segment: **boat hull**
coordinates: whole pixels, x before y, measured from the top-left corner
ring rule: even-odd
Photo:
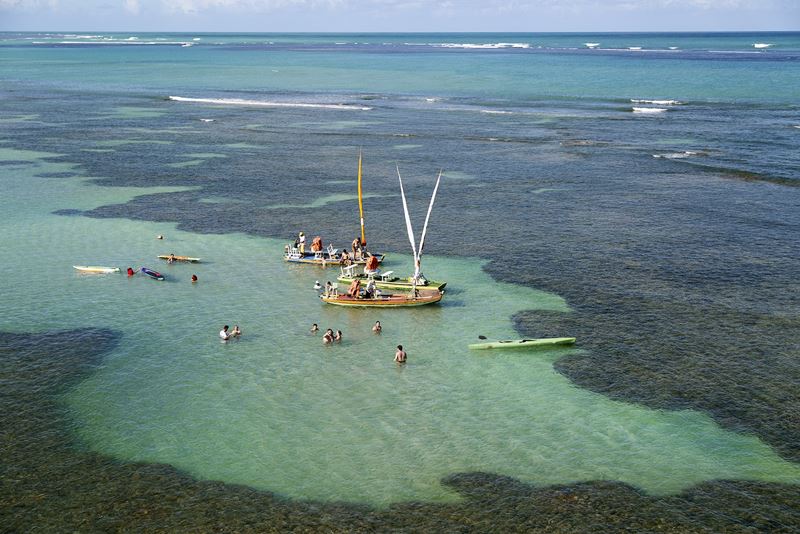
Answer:
[[[377,288],[411,290],[413,286],[412,282],[407,278],[391,277],[383,281],[380,277],[373,277],[375,284]],[[371,279],[366,275],[360,274],[352,276],[340,276],[336,280],[348,285],[357,279],[361,281],[363,286]],[[417,289],[435,289],[441,291],[446,287],[446,282],[428,280],[426,285],[417,285]]]
[[[359,307],[377,307],[381,308],[402,307],[411,307],[432,304],[439,302],[442,298],[444,293],[436,290],[420,291],[418,297],[411,297],[405,294],[384,295],[376,298],[355,298],[348,295],[320,296],[321,300],[326,303],[340,306]]]
[[[310,264],[317,265],[324,267],[340,267],[339,259],[337,258],[318,257],[312,253],[307,253],[303,256],[295,255],[284,255],[284,261],[292,263]],[[351,263],[355,265],[365,265],[367,260],[356,260]],[[383,262],[385,255],[383,254],[374,254],[378,259],[379,264]]]
[[[200,258],[184,256],[174,256],[174,261],[179,262],[196,263],[200,263]],[[170,255],[159,255],[158,257],[159,259],[168,260],[170,259]]]
[[[99,266],[73,266],[73,268],[81,272],[88,273],[104,274],[111,273],[116,273],[121,272],[119,268]]]
[[[159,281],[163,281],[165,278],[162,274],[158,272],[145,267],[141,267],[140,272],[154,279]]]
[[[487,349],[504,349],[527,348],[549,348],[563,346],[569,346],[575,344],[576,338],[569,337],[563,338],[547,338],[533,339],[511,340],[506,340],[474,344],[470,344],[469,348],[474,350]]]

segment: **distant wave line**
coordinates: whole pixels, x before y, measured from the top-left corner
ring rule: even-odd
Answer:
[[[282,102],[236,99],[193,98],[189,97],[169,96],[168,100],[180,102],[205,103],[209,104],[251,106],[270,107],[283,107],[314,108],[363,111],[371,110],[371,107],[342,104],[307,103],[299,102]]]
[[[407,46],[427,46],[445,48],[483,49],[496,49],[513,48],[526,49],[530,48],[530,44],[526,43],[511,43],[501,42],[499,43],[402,43]]]

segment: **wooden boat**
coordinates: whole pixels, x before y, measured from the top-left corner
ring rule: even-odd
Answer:
[[[444,292],[434,289],[430,290],[419,290],[415,292],[392,294],[384,294],[372,298],[358,297],[354,297],[344,294],[339,294],[335,292],[329,295],[320,295],[321,300],[326,303],[342,306],[359,307],[405,307],[418,306],[436,303],[442,299]]]
[[[156,271],[150,269],[146,267],[142,267],[138,270],[142,273],[156,280],[161,281],[165,280],[165,277],[160,273]]]
[[[159,255],[158,258],[169,261],[172,256],[173,261],[179,262],[200,263],[200,258],[186,256],[172,255]]]
[[[393,276],[394,271],[379,272],[370,274],[356,273],[355,266],[341,268],[341,274],[337,279],[338,281],[348,285],[357,279],[361,281],[362,285],[366,285],[370,280],[374,280],[376,287],[386,289],[411,290],[414,285],[415,281],[412,276],[404,278]],[[415,282],[417,289],[433,289],[442,290],[446,287],[446,282],[431,280],[421,278]]]
[[[339,250],[330,245],[324,251],[306,251],[302,255],[297,248],[287,245],[285,250],[284,259],[286,262],[318,265],[322,267],[335,267],[340,266]],[[368,258],[363,258],[356,260],[351,259],[351,264],[363,266],[366,265]],[[383,262],[385,254],[375,254],[371,256],[376,257],[379,264]]]
[[[120,269],[115,267],[93,266],[75,266],[74,264],[73,268],[81,272],[88,273],[101,274],[116,273],[120,272]]]
[[[522,348],[549,348],[573,345],[577,339],[573,337],[566,337],[562,338],[545,338],[533,339],[505,340],[490,342],[486,342],[468,345],[470,349],[499,349]]]
[[[289,262],[298,263],[314,264],[324,267],[336,266],[340,264],[340,258],[341,250],[329,244],[326,249],[318,251],[312,251],[304,247],[304,253],[301,254],[299,248],[293,244],[285,245],[284,256],[284,260]],[[359,151],[358,168],[358,194],[361,234],[361,243],[362,249],[366,251],[365,225],[364,220],[362,189],[362,155]],[[369,253],[363,257],[355,258],[351,255],[349,262],[355,265],[366,265],[370,256],[375,256],[380,264],[383,260],[386,254],[375,254]]]

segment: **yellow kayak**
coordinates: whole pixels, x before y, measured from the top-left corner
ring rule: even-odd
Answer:
[[[200,262],[200,258],[186,256],[170,255],[159,255],[158,257],[159,259],[168,260],[172,257],[174,261],[181,262],[185,262],[196,263]]]

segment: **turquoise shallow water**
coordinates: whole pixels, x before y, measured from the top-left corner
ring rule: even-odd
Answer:
[[[800,469],[781,459],[757,438],[722,430],[706,416],[694,411],[663,412],[615,401],[575,387],[552,369],[552,362],[571,350],[499,353],[471,352],[465,347],[480,333],[492,338],[516,337],[508,318],[523,308],[571,313],[559,296],[494,281],[481,270],[482,260],[426,257],[426,272],[450,281],[443,305],[411,310],[347,310],[321,305],[311,287],[314,281],[333,277],[334,271],[287,265],[279,259],[282,241],[233,234],[199,235],[175,230],[174,225],[51,215],[54,210],[67,207],[84,209],[166,190],[153,188],[107,188],[90,185],[78,178],[44,179],[32,175],[75,169],[67,163],[48,163],[42,154],[3,149],[2,158],[18,163],[3,168],[3,247],[17,249],[18,256],[3,255],[4,268],[30,272],[27,284],[3,284],[7,312],[0,328],[13,331],[76,328],[93,325],[122,332],[121,342],[96,373],[63,396],[75,423],[72,430],[82,446],[128,460],[171,463],[197,477],[244,484],[290,497],[385,504],[409,500],[447,501],[457,498],[440,484],[440,479],[454,472],[483,471],[505,474],[539,485],[602,479],[622,480],[654,494],[673,493],[702,481],[720,478],[798,482]],[[162,284],[139,276],[77,274],[71,264],[144,265],[159,268],[168,278]],[[312,322],[344,331],[343,344],[327,348],[307,331]],[[202,256],[202,265],[158,265],[155,255],[170,252]],[[221,343],[216,336],[222,323],[239,324],[246,334],[237,342]],[[391,360],[395,344],[405,344],[411,361],[400,369]],[[410,258],[394,253],[386,267],[401,271],[410,267]],[[380,337],[369,330],[375,319],[385,324]],[[201,277],[198,285],[188,282],[192,272]]]

